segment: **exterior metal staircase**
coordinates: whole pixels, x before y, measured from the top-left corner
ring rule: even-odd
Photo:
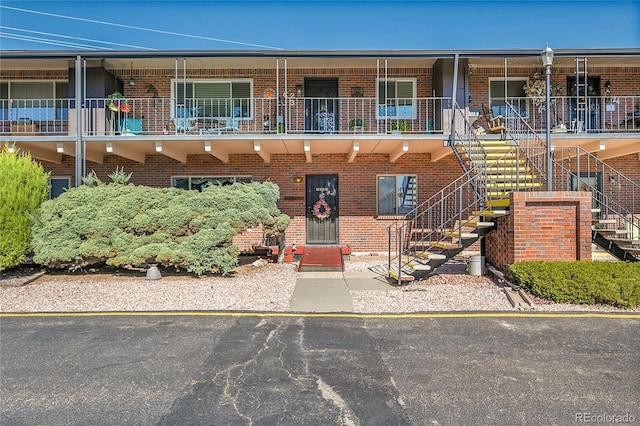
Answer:
[[[463,168],[464,174],[387,228],[389,259],[385,275],[399,285],[425,277],[453,257],[477,241],[493,229],[496,217],[509,214],[510,192],[515,191],[535,191],[546,190],[546,145],[512,106],[508,105],[507,137],[501,141],[498,135],[483,135],[481,140],[465,118],[464,112],[456,107],[451,143],[452,149]],[[640,186],[581,148],[563,148],[554,150],[552,181],[554,191],[579,190],[591,191],[593,195],[593,241],[618,258],[631,261],[640,260],[640,214],[634,208],[640,200]],[[602,187],[603,176],[617,184],[617,191],[604,191]]]

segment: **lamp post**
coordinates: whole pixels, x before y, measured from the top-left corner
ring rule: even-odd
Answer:
[[[543,64],[545,68],[546,80],[546,86],[545,90],[546,100],[545,104],[546,114],[546,165],[547,191],[552,191],[552,177],[551,158],[550,123],[551,119],[550,106],[550,94],[551,72],[551,68],[553,60],[553,51],[548,45],[541,53]]]

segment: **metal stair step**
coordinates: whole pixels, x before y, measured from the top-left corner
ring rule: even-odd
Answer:
[[[427,260],[434,259],[447,259],[447,256],[443,254],[430,252],[420,251],[416,251],[415,254],[416,257]]]
[[[415,280],[416,279],[412,275],[408,275],[404,274],[400,277],[400,281],[404,283],[411,282]],[[397,272],[393,270],[389,270],[388,273],[389,277],[395,280],[396,281],[398,281],[398,274]]]
[[[494,222],[482,222],[470,221],[468,222],[463,222],[463,226],[471,227],[476,228],[490,228],[495,226]]]
[[[431,244],[433,247],[437,247],[445,249],[455,249],[459,248],[459,245],[455,243],[445,242],[436,242]]]
[[[487,184],[487,189],[507,189],[512,190],[522,188],[538,188],[542,186],[542,182],[517,182],[491,183]]]
[[[476,216],[488,217],[492,217],[505,216],[509,214],[509,210],[499,209],[493,209],[489,210],[473,211],[472,214]]]
[[[477,238],[479,237],[477,233],[462,233],[455,231],[448,231],[443,233],[445,236],[458,238],[465,239],[472,239]]]
[[[592,219],[592,223],[597,224],[615,224],[617,223],[616,219]]]
[[[485,203],[485,207],[506,207],[510,206],[510,200],[508,199],[501,199],[497,200],[487,200]]]

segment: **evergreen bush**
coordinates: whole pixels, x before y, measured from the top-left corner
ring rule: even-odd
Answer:
[[[34,261],[49,267],[77,268],[100,263],[121,267],[139,267],[151,264],[170,266],[200,275],[212,272],[229,273],[238,263],[239,249],[232,244],[233,236],[251,227],[262,225],[268,235],[277,236],[284,232],[289,223],[289,218],[280,212],[276,204],[279,197],[278,187],[271,182],[208,187],[201,192],[170,188],[153,188],[120,183],[122,178],[108,184],[97,181],[94,187],[84,186],[70,190],[55,199],[44,203],[34,231]],[[116,172],[116,176],[124,176],[122,172]]]
[[[31,239],[32,227],[30,215],[37,210],[41,203],[46,200],[49,188],[48,175],[40,164],[34,161],[28,153],[9,152],[7,145],[0,147],[0,271],[18,266],[24,262],[31,249]]]
[[[509,271],[515,283],[528,291],[533,295],[559,303],[588,304],[607,304],[623,308],[636,307],[640,302],[640,263],[578,261],[574,262],[560,261],[553,262],[531,261],[526,261],[512,264]]]

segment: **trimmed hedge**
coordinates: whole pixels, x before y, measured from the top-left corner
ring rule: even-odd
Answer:
[[[624,308],[636,307],[640,302],[640,262],[630,263],[623,262],[559,261],[552,262],[534,261],[526,261],[513,264],[510,268],[510,273],[515,283],[528,291],[533,295],[559,303],[586,304],[606,304]]]
[[[276,204],[279,197],[278,187],[271,182],[208,187],[201,192],[170,188],[153,188],[120,183],[105,184],[98,181],[94,187],[85,185],[69,190],[57,198],[44,203],[33,229],[34,262],[50,267],[77,269],[88,265],[104,263],[119,267],[139,267],[151,264],[170,266],[200,275],[212,272],[229,273],[238,263],[239,249],[232,244],[233,236],[249,228],[261,225],[268,235],[276,236],[284,232],[289,223],[289,217],[279,211]]]

